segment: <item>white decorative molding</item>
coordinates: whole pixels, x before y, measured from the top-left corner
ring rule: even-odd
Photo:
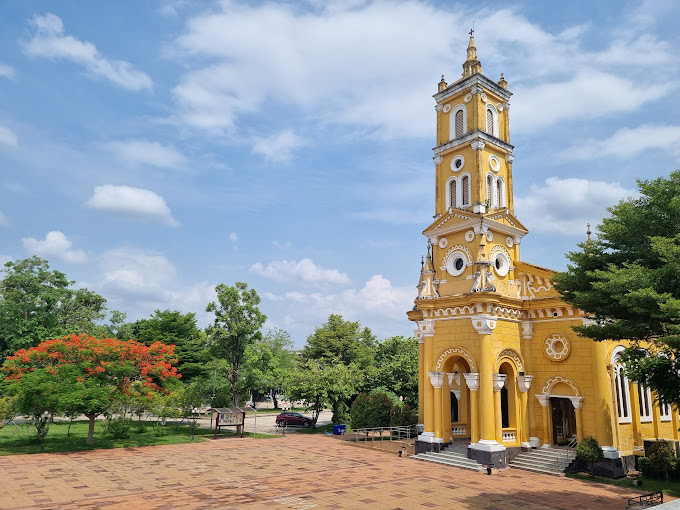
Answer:
[[[459,387],[460,385],[460,373],[456,371],[456,372],[451,373],[447,373],[449,387],[451,387],[453,383],[454,380]]]
[[[470,93],[469,93],[464,96],[464,101],[465,103],[469,103],[470,102],[472,98],[472,94]]]
[[[505,109],[509,111],[510,109],[510,104],[509,102],[505,102],[504,105]]]
[[[504,443],[509,442],[507,443],[516,442],[516,432],[514,431],[505,431],[507,432],[502,432],[502,440]]]
[[[503,104],[499,102],[496,106],[499,112],[502,112],[504,108]]]
[[[474,240],[475,232],[472,230],[470,230],[465,233],[465,239],[467,242],[471,242]]]
[[[441,104],[437,104],[436,106],[435,104],[435,110],[438,112],[442,111],[443,107]]]
[[[493,154],[489,156],[488,161],[489,166],[494,172],[498,172],[500,169],[500,162],[499,158],[495,155],[493,155]]]
[[[568,357],[570,353],[570,341],[564,336],[558,333],[554,333],[547,336],[544,342],[544,352],[546,356],[549,359],[553,361],[562,361]]]
[[[555,385],[559,383],[563,383],[570,387],[574,392],[575,396],[579,396],[579,391],[575,384],[569,379],[559,375],[551,377],[547,380],[542,389],[542,393],[546,395],[550,396],[550,391]]]
[[[462,426],[458,425],[460,426],[453,426],[451,429],[451,435],[454,436],[466,436],[466,426]]]
[[[519,372],[524,371],[524,364],[521,355],[515,350],[510,348],[506,348],[499,352],[496,363],[496,367],[499,368],[503,358],[508,357],[515,361],[515,363]]]
[[[575,409],[580,409],[582,406],[583,401],[583,397],[577,396],[573,397],[569,397]]]
[[[489,230],[488,232],[487,230],[486,237],[487,241],[489,242],[493,241],[493,232]]]
[[[480,379],[480,373],[463,373],[465,379],[466,385],[470,391],[476,391],[479,389]]]
[[[523,393],[528,391],[534,378],[534,375],[518,374],[517,378],[519,390]]]
[[[451,161],[450,167],[453,172],[457,172],[461,170],[464,166],[465,162],[465,160],[464,156],[460,155],[456,155]]]
[[[433,161],[436,166],[437,165],[441,164],[443,160],[442,156],[440,155],[438,155],[433,158]]]
[[[515,158],[513,154],[507,154],[505,157],[506,162],[510,164],[512,164],[513,163]]]
[[[424,337],[422,337],[422,334],[419,338],[418,335],[419,331],[417,328],[415,331],[414,329],[414,334],[417,338],[418,345],[419,344],[424,344]]]
[[[514,245],[514,240],[511,236],[507,236],[509,237],[506,237],[506,243],[509,248],[512,248]]]
[[[537,394],[536,397],[542,407],[546,407],[549,403],[549,399],[550,399],[549,395],[541,394]]]
[[[485,142],[483,140],[479,140],[479,139],[471,142],[471,148],[474,150],[483,150],[485,146]]]
[[[453,256],[456,252],[457,253],[463,254],[466,259],[464,267],[472,263],[472,256],[470,250],[466,247],[462,245],[454,245],[448,251],[443,258],[441,267],[440,268],[441,271],[448,270],[448,266],[449,258]],[[457,275],[452,274],[453,277]],[[448,272],[451,273],[451,271]]]
[[[445,104],[443,108],[443,113],[448,113],[451,109],[451,105],[449,104]]]
[[[434,317],[446,317],[450,316],[471,315],[475,313],[475,309],[473,306],[469,306],[463,305],[463,306],[451,308],[450,307],[431,310]],[[441,282],[444,283],[443,279]]]
[[[481,314],[482,315],[471,316],[473,326],[478,334],[484,335],[491,334],[495,328],[497,324],[497,320],[493,316]]]
[[[514,308],[504,307],[497,305],[492,307],[491,312],[492,313],[497,316],[510,317],[508,318],[518,319],[523,318],[524,312],[520,309]]]
[[[454,394],[455,395],[457,400],[461,400],[460,399],[461,390],[458,388],[459,389],[450,388],[450,392]]]
[[[507,374],[503,374],[495,373],[491,375],[493,376],[492,383],[494,391],[500,391],[505,385],[507,377]]]
[[[443,384],[443,382],[444,372],[428,372],[429,377],[431,383],[434,388],[441,388]]]
[[[415,331],[415,335],[418,340],[422,338],[430,337],[434,336],[435,326],[435,321],[431,319],[426,319],[422,321],[416,321],[417,328]]]
[[[442,249],[446,248],[447,244],[448,246],[448,240],[445,238],[443,238],[439,240],[438,246]]]
[[[480,94],[480,98],[482,102],[486,103],[487,99],[487,95],[483,92]]]
[[[468,364],[471,371],[474,372],[475,370],[475,365],[472,357],[465,349],[458,347],[453,348],[449,348],[443,351],[438,357],[437,362],[435,366],[435,370],[439,370],[442,366],[447,357],[453,354],[456,354],[463,358]]]
[[[482,87],[478,85],[474,85],[470,90],[470,93],[473,94],[479,94],[483,93],[483,91]]]
[[[522,324],[522,335],[523,339],[528,340],[532,339],[533,337],[533,322],[527,321],[522,321],[521,326]]]

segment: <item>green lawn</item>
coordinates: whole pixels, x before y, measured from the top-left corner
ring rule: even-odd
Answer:
[[[577,474],[567,474],[568,477],[591,482],[607,484],[639,490],[645,492],[653,492],[662,491],[666,494],[676,497],[680,497],[680,481],[669,481],[668,484],[663,480],[643,478],[641,485],[637,486],[633,485],[631,480],[626,478],[620,479],[611,479],[597,476],[593,477],[581,473]]]
[[[68,422],[57,422],[50,424],[50,428],[45,440],[44,452],[60,452],[129,447],[150,446],[168,444],[191,443],[191,433],[190,426],[186,424],[177,426],[169,424],[162,427],[162,435],[157,435],[151,422],[146,423],[144,432],[137,432],[136,423],[131,426],[129,439],[115,439],[109,434],[104,434],[104,421],[98,421],[95,427],[94,440],[94,445],[90,446],[85,444],[88,430],[88,421],[78,421],[72,423],[70,436],[67,436]],[[17,454],[34,453],[39,453],[41,447],[36,439],[35,428],[29,424],[24,424],[17,426],[10,424],[0,430],[0,456]],[[213,437],[214,431],[209,429],[196,427],[195,434],[195,442],[202,442]],[[218,437],[237,437],[233,431],[223,430]],[[276,437],[271,435],[257,434],[257,438]],[[245,432],[245,437],[253,437],[252,433]]]
[[[332,433],[333,429],[333,424],[326,424],[328,425],[319,426],[315,428],[300,428],[298,432],[308,434],[317,434]]]

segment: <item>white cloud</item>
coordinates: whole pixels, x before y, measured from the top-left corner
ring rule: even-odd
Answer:
[[[595,181],[575,178],[561,179],[557,177],[550,177],[546,181],[544,186],[532,185],[528,195],[524,197],[515,197],[515,212],[529,229],[539,232],[561,233],[569,235],[578,235],[583,236],[586,224],[597,225],[607,214],[606,208],[628,197],[637,195],[637,191],[632,189],[625,189],[618,183]]]
[[[236,233],[232,232],[229,236],[229,240],[233,242],[237,242],[238,241],[238,237]]]
[[[173,147],[146,140],[134,140],[130,140],[110,142],[104,145],[119,158],[127,163],[132,165],[141,164],[154,166],[162,168],[176,168],[182,166],[186,161],[186,157]]]
[[[61,231],[49,231],[44,240],[40,240],[33,238],[22,238],[22,242],[25,249],[29,254],[42,256],[47,258],[51,257],[55,257],[68,263],[77,264],[81,264],[87,262],[87,256],[83,250],[72,250],[72,243]]]
[[[294,150],[302,146],[307,145],[305,141],[290,130],[286,130],[278,134],[265,138],[255,138],[253,144],[253,152],[263,155],[266,161],[273,163],[285,163],[291,160]]]
[[[18,147],[18,138],[16,134],[10,129],[0,125],[0,143],[12,147]]]
[[[172,226],[179,226],[178,222],[173,217],[170,210],[161,196],[150,190],[126,186],[105,185],[95,187],[93,196],[86,202],[87,206],[116,215],[126,216],[149,221],[160,222]]]
[[[292,261],[274,261],[265,266],[259,262],[253,264],[250,268],[251,271],[259,275],[284,283],[300,283],[313,286],[338,285],[345,285],[351,283],[350,277],[336,269],[325,269],[316,265],[308,258],[304,258],[298,262]]]
[[[415,285],[406,287],[394,287],[389,280],[380,275],[373,275],[361,289],[348,289],[338,293],[325,294],[319,293],[286,292],[280,296],[271,292],[263,292],[263,299],[274,302],[283,309],[283,326],[298,332],[311,331],[313,327],[325,321],[330,313],[340,314],[347,320],[359,320],[363,326],[367,326],[380,336],[384,337],[390,335],[407,333],[409,328],[405,313],[412,308],[414,299],[417,293]],[[299,314],[300,306],[304,307],[305,314]]]
[[[176,276],[176,268],[166,257],[161,254],[151,251],[132,248],[118,248],[104,253],[100,259],[100,264],[104,273],[103,280],[100,285],[104,287],[113,288],[125,293],[140,296],[155,296],[159,297],[166,292],[165,287],[174,283]]]
[[[292,244],[290,241],[282,242],[277,240],[273,240],[275,241],[272,241],[273,246],[283,250],[287,250],[287,249],[291,248]]]
[[[28,55],[56,60],[67,60],[83,66],[92,76],[105,78],[116,85],[129,90],[151,89],[152,81],[148,75],[134,67],[131,63],[121,60],[115,60],[104,57],[91,42],[81,41],[72,36],[64,34],[64,26],[60,17],[50,13],[43,15],[35,15],[29,22],[34,31],[33,36],[28,40],[24,42],[24,50]]]
[[[568,149],[560,153],[560,157],[567,160],[590,160],[603,157],[626,158],[651,149],[665,151],[680,157],[680,126],[666,125],[647,124],[632,128],[621,128],[608,138],[599,140],[591,139],[574,144]]]
[[[566,81],[553,82],[532,87],[525,87],[516,91],[517,97],[512,106],[512,120],[514,128],[527,132],[536,131],[563,121],[576,118],[589,119],[601,117],[617,112],[628,112],[636,110],[644,103],[661,98],[671,90],[670,84],[660,84],[647,86],[643,94],[638,85],[633,80],[607,73],[592,70],[583,72]],[[540,115],[537,108],[541,109]]]
[[[354,127],[353,135],[393,138],[431,135],[434,119],[422,113],[433,110],[430,96],[442,71],[447,75],[449,84],[458,79],[467,40],[463,30],[454,29],[466,25],[473,16],[478,22],[477,50],[488,77],[512,68],[511,85],[515,85],[512,113],[514,132],[531,131],[568,120],[598,117],[639,109],[641,105],[670,94],[678,66],[674,45],[635,30],[637,14],[632,8],[622,11],[615,30],[602,36],[604,41],[594,51],[582,43],[598,28],[589,24],[568,26],[553,34],[511,9],[496,10],[445,6],[410,0],[388,3],[370,0],[357,2],[312,2],[312,10],[303,12],[291,3],[252,3],[222,2],[220,11],[206,13],[190,18],[174,46],[174,56],[186,57],[187,64],[200,63],[182,76],[174,90],[178,120],[191,126],[217,132],[234,129],[240,116],[282,104],[297,108],[305,119]],[[536,118],[535,106],[539,103],[546,113]]]
[[[10,78],[14,78],[15,73],[13,68],[7,65],[0,63],[0,77]]]
[[[0,212],[0,226],[6,226],[10,223],[9,222],[5,214],[1,211]]]

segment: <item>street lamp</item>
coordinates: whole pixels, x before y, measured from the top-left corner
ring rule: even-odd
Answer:
[[[195,439],[195,434],[196,422],[198,418],[199,413],[199,409],[195,406],[192,410],[192,434],[191,441],[193,442]]]

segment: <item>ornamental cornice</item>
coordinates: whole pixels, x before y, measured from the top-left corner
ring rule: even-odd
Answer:
[[[433,337],[435,332],[435,321],[431,319],[424,319],[424,320],[416,322],[417,329],[413,332],[418,340],[423,339],[429,337]]]
[[[433,148],[433,150],[435,155],[441,154],[455,148],[469,144],[475,139],[479,139],[493,146],[502,153],[512,153],[514,146],[481,130],[474,130],[462,136]]]
[[[429,377],[431,383],[434,388],[441,388],[443,384],[443,378],[445,374],[444,372],[428,372]]]
[[[480,373],[464,373],[464,378],[467,386],[470,391],[476,391],[479,389],[480,379]]]
[[[479,72],[470,76],[453,83],[443,90],[433,95],[436,102],[440,103],[445,100],[476,85],[480,85],[492,93],[506,102],[510,99],[513,94]]]
[[[484,314],[479,314],[471,317],[473,326],[479,335],[486,335],[491,334],[497,325],[497,318],[490,315]]]
[[[507,377],[507,374],[503,374],[496,373],[492,374],[493,378],[493,387],[494,391],[499,391],[505,386]]]
[[[437,112],[442,111],[443,107],[444,106],[440,104],[436,104],[435,107],[435,109]]]
[[[483,93],[483,89],[480,85],[476,84],[477,85],[472,86],[470,90],[470,93],[474,95],[477,94],[481,94]]]
[[[481,221],[484,226],[493,231],[508,236],[512,236],[516,243],[522,242],[520,241],[527,233],[527,231],[492,219],[488,217],[482,219],[477,215],[472,217],[454,213],[443,220],[432,229],[424,232],[427,237],[436,237],[441,238],[449,234],[461,231],[465,231],[479,227]],[[460,222],[452,223],[447,225],[452,217],[464,220]]]
[[[485,142],[482,140],[475,140],[471,142],[471,148],[474,150],[483,150],[485,146]]]
[[[433,158],[433,160],[435,165],[438,165],[442,163],[443,159],[441,155],[438,155]]]
[[[515,158],[514,155],[510,154],[507,154],[505,157],[506,162],[510,164],[512,164],[513,163]]]
[[[523,393],[528,391],[534,378],[534,375],[519,374],[517,378],[519,390]]]

